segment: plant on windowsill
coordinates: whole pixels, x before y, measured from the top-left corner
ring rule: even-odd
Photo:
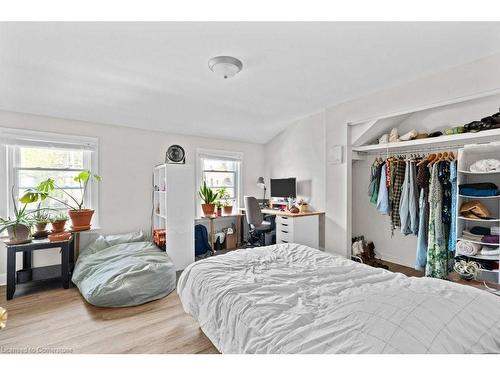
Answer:
[[[212,216],[215,211],[215,204],[218,197],[218,193],[213,191],[210,187],[207,186],[206,182],[203,182],[203,185],[199,189],[199,195],[203,202],[201,206],[204,216]]]
[[[63,212],[58,212],[58,213],[54,215],[50,218],[50,222],[52,227],[52,233],[60,233],[64,232],[66,223],[68,218],[68,216]]]
[[[27,243],[31,242],[31,236],[30,238],[32,221],[26,212],[26,208],[27,204],[24,204],[22,207],[18,208],[15,198],[14,193],[14,187],[12,187],[11,194],[14,212],[14,218],[7,217],[6,219],[0,217],[0,233],[6,230],[8,234],[9,238],[8,244],[18,244]]]
[[[222,216],[222,209],[223,205],[221,201],[219,200],[218,199],[215,203],[216,208],[217,212],[217,216]]]
[[[84,170],[74,177],[74,181],[79,183],[79,188],[81,195],[81,199],[77,200],[76,198],[63,188],[58,186],[52,178],[40,182],[36,189],[28,189],[20,200],[22,203],[31,203],[48,198],[52,199],[62,204],[68,208],[68,213],[72,223],[72,229],[75,231],[81,231],[90,229],[92,216],[95,210],[84,208],[84,201],[89,183],[93,180],[98,182],[102,180],[102,178],[88,170]],[[53,194],[55,190],[60,191],[70,198],[69,203],[58,197]]]
[[[232,208],[233,210],[232,204],[232,200],[230,199],[230,195],[226,188],[224,187],[218,189],[219,201],[223,209],[224,214],[229,215],[232,213]]]
[[[31,214],[31,218],[34,223],[35,229],[36,229],[32,236],[35,238],[43,238],[47,237],[49,233],[46,226],[50,223],[50,214],[49,209],[44,209],[40,207],[40,204],[38,204],[37,210]]]

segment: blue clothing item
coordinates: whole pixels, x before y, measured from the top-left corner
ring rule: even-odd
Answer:
[[[478,189],[471,187],[460,187],[460,194],[463,195],[477,197],[482,197],[497,196],[498,194],[498,189]]]
[[[410,228],[413,235],[418,235],[419,225],[418,214],[419,216],[419,198],[418,200],[419,193],[417,185],[416,176],[416,164],[414,160],[409,163],[410,170],[409,181],[409,204],[410,224]]]
[[[451,186],[451,219],[449,235],[448,248],[449,252],[454,252],[456,248],[457,230],[456,224],[457,214],[457,161],[455,160],[450,162],[450,175],[449,179]]]
[[[428,235],[428,209],[429,211],[428,202],[428,196],[425,189],[423,187],[420,192],[419,207],[419,218],[420,216],[417,243],[416,257],[415,270],[425,270],[427,259]]]
[[[379,187],[377,201],[377,210],[383,214],[388,215],[390,214],[389,204],[388,191],[386,183],[386,165],[384,162],[384,164],[381,171]]]
[[[409,161],[406,161],[405,164],[406,165],[404,179],[401,190],[401,194],[399,211],[401,227],[400,228],[402,234],[407,235],[411,233],[411,223],[409,207],[410,183],[409,185],[410,179],[410,165]]]

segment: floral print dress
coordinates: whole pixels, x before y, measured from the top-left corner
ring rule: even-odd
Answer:
[[[425,276],[430,277],[439,278],[443,279],[447,277],[449,269],[449,254],[447,247],[447,242],[445,226],[442,219],[443,208],[442,204],[443,188],[439,176],[439,163],[432,165],[431,179],[429,191],[429,214],[428,237],[427,262],[425,270]]]

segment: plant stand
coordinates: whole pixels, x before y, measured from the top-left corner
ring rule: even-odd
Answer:
[[[33,281],[37,281],[57,278],[61,278],[62,287],[67,290],[70,285],[70,277],[72,269],[74,265],[74,248],[73,237],[67,241],[55,242],[51,242],[47,240],[36,240],[28,244],[14,245],[7,245],[7,300],[11,300],[14,296],[17,284]],[[61,264],[42,267],[32,267],[32,254],[35,250],[61,248]],[[23,268],[16,272],[16,253],[23,252]]]

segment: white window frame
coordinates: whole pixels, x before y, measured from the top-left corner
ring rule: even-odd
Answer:
[[[203,182],[203,172],[202,159],[213,159],[226,160],[236,162],[239,164],[238,169],[236,172],[235,191],[235,209],[241,207],[243,197],[242,182],[243,160],[243,153],[239,152],[198,148],[197,150],[196,165],[196,187],[197,205],[196,212],[197,216],[201,216],[201,199],[198,193],[199,188]]]
[[[36,147],[66,149],[83,150],[84,166],[88,166],[93,173],[99,174],[98,167],[98,139],[93,137],[67,135],[63,134],[19,129],[0,128],[0,169],[6,177],[3,183],[0,180],[0,217],[13,216],[13,204],[11,200],[11,189],[13,185],[16,193],[18,190],[18,171],[22,169],[18,167],[19,163],[19,147]],[[85,198],[86,206],[95,210],[92,220],[93,228],[99,228],[99,185],[93,181],[90,184]],[[73,171],[76,173],[84,169],[56,168],[40,168],[40,170],[69,171]]]

